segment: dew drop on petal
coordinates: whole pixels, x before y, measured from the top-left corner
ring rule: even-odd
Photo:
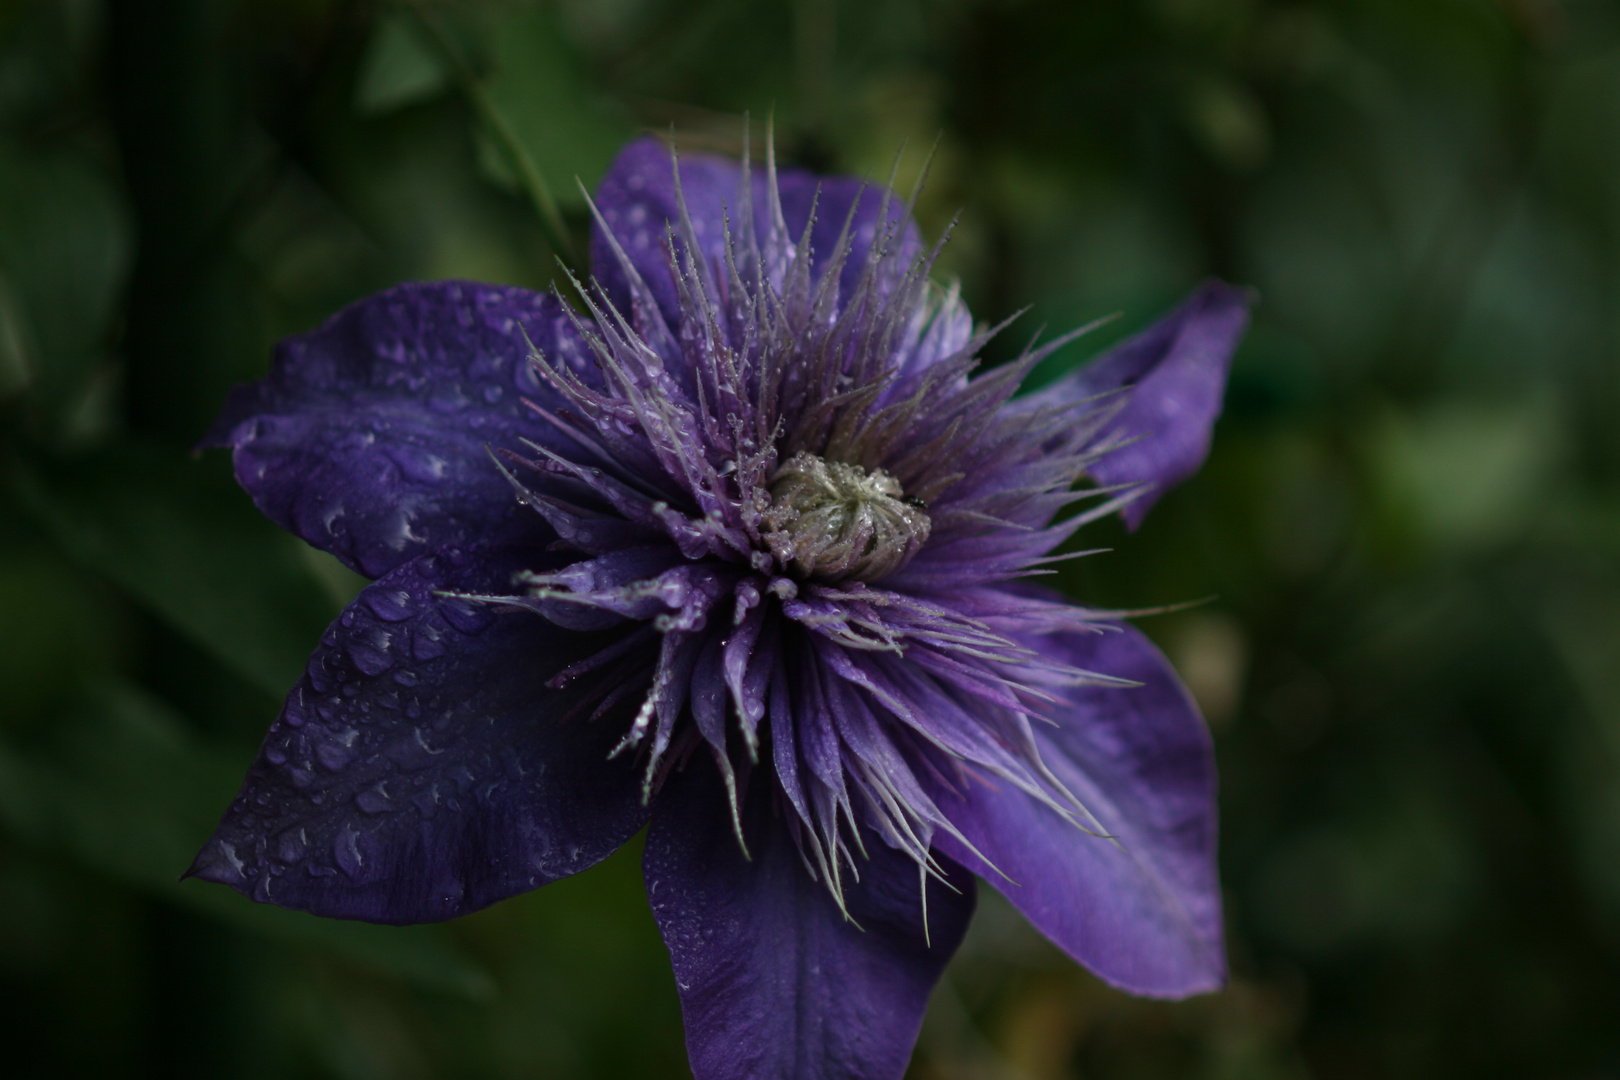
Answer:
[[[413,613],[411,593],[405,589],[367,590],[364,597],[367,607],[378,617],[389,622],[399,622],[410,618]]]
[[[367,644],[352,641],[347,648],[347,653],[358,669],[370,676],[378,676],[393,666],[393,660],[388,654]]]
[[[361,791],[355,798],[356,805],[364,812],[374,814],[386,812],[394,807],[386,791],[386,782],[380,782],[372,787]]]
[[[358,878],[365,861],[358,845],[359,832],[353,825],[346,823],[333,839],[333,856],[339,867],[351,878]]]

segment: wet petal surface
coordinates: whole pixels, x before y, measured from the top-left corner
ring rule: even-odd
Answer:
[[[969,874],[942,859],[956,891],[929,881],[925,941],[919,866],[867,832],[868,860],[856,855],[860,884],[847,875],[844,896],[852,922],[845,919],[825,886],[811,878],[760,774],[744,807],[744,828],[752,860],[744,859],[727,813],[725,791],[709,761],[699,759],[665,789],[648,835],[645,864],[650,902],[671,955],[683,1008],[692,1067],[697,1080],[898,1080],[906,1068],[930,991],[963,936],[973,908],[974,884]]]
[[[237,388],[203,444],[232,447],[237,477],[263,512],[278,524],[372,578],[441,545],[495,544],[549,536],[542,519],[518,504],[508,483],[491,463],[484,447],[519,449],[523,437],[554,444],[562,440],[526,405],[525,399],[551,403],[556,392],[538,380],[527,361],[531,341],[556,364],[571,368],[583,363],[582,347],[557,298],[516,288],[460,282],[402,285],[349,306],[313,332],[281,342],[267,378]]]
[[[948,836],[936,837],[936,847],[981,874],[1059,946],[1110,984],[1146,996],[1179,997],[1216,989],[1226,980],[1221,907],[1215,862],[1216,827],[1214,759],[1207,729],[1167,661],[1140,632],[1128,626],[1100,634],[1063,633],[1044,639],[1046,653],[1083,669],[1136,680],[1140,687],[1080,687],[1065,691],[1072,704],[1053,713],[1057,728],[1038,723],[1035,735],[1046,765],[1114,839],[1093,836],[1005,783],[968,782],[959,795],[939,793],[937,803],[995,870]]]
[[[1153,486],[1124,507],[1121,513],[1133,531],[1163,494],[1198,470],[1209,451],[1213,426],[1220,414],[1231,358],[1248,324],[1251,293],[1212,279],[1204,283],[1175,311],[1141,333],[1117,345],[1079,371],[1026,400],[1048,403],[1076,402],[1124,389],[1128,396],[1109,427],[1113,440],[1123,444],[1088,467],[1087,472],[1102,486],[1146,483]]]
[[[602,217],[652,292],[670,326],[678,325],[680,307],[665,248],[666,224],[681,228],[669,147],[660,139],[647,135],[623,148],[603,180],[595,199]],[[847,176],[820,177],[800,169],[781,169],[778,174],[781,210],[788,243],[798,243],[814,208],[815,218],[811,232],[812,268],[818,271],[836,248],[846,222],[850,219],[851,251],[840,273],[840,289],[846,297],[852,294],[884,217],[884,187]],[[736,161],[704,153],[682,153],[679,158],[681,187],[692,228],[703,254],[713,261],[722,257],[727,224],[738,235],[741,168]],[[631,311],[629,283],[598,223],[592,230],[592,269],[611,299],[624,313]],[[759,163],[750,167],[753,229],[762,246],[768,243],[773,227],[766,168]],[[906,219],[898,244],[903,263],[922,250],[921,238],[915,224]],[[904,217],[904,201],[891,195],[887,211],[888,221],[899,224]]]
[[[584,869],[614,851],[647,819],[631,763],[607,758],[636,704],[634,699],[594,721],[589,718],[598,698],[621,683],[609,668],[560,689],[547,684],[561,668],[612,642],[613,635],[569,632],[528,611],[507,611],[442,594],[447,591],[508,592],[513,573],[556,559],[530,549],[475,553],[449,549],[411,561],[365,589],[326,633],[259,752],[240,794],[192,867],[191,874],[229,885],[258,900],[330,916],[388,923],[431,921],[459,915]]]

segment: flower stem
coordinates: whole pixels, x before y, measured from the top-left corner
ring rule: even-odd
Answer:
[[[534,159],[518,138],[507,119],[457,45],[422,0],[401,0],[402,5],[409,10],[428,34],[461,83],[462,91],[489,129],[536,211],[548,242],[554,251],[571,270],[577,266],[577,256],[567,228],[547,181]]]

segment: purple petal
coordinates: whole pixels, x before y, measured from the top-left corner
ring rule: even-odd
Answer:
[[[1088,467],[1088,473],[1102,486],[1145,483],[1153,485],[1121,511],[1129,528],[1135,530],[1157,500],[1171,488],[1197,471],[1209,451],[1213,426],[1220,413],[1231,358],[1247,326],[1252,293],[1213,279],[1202,284],[1178,309],[1143,332],[1119,344],[1083,368],[1036,395],[1031,400],[1054,404],[1080,401],[1127,387],[1130,395],[1108,429],[1129,443]]]
[[[527,359],[530,340],[554,362],[576,366],[583,361],[582,347],[557,298],[520,289],[461,282],[401,285],[347,307],[313,332],[282,341],[266,378],[236,388],[203,445],[232,446],[237,477],[262,511],[276,523],[369,577],[379,577],[410,559],[445,545],[498,544],[550,536],[537,514],[520,507],[508,482],[488,458],[485,446],[518,449],[521,436],[555,444],[559,437],[524,404],[524,399],[550,402],[554,392],[537,382]]]
[[[935,836],[936,847],[981,874],[1060,947],[1107,982],[1139,995],[1174,998],[1217,989],[1226,977],[1216,856],[1215,770],[1210,739],[1192,701],[1161,654],[1133,627],[1100,634],[1065,633],[1026,642],[1056,659],[1087,670],[1140,681],[1138,688],[1083,687],[1066,692],[1073,705],[1055,712],[1056,729],[1037,723],[1037,742],[1046,765],[1115,840],[1092,836],[1008,784],[969,780],[960,795],[938,794],[938,806],[995,869],[945,835]]]
[[[666,222],[680,227],[670,150],[664,141],[648,135],[625,146],[600,184],[595,200],[603,218],[657,300],[670,326],[678,325],[680,309],[665,250]],[[800,238],[814,202],[817,214],[811,235],[812,269],[817,271],[836,247],[852,205],[857,209],[851,225],[851,251],[839,278],[844,297],[852,294],[880,222],[885,188],[848,176],[820,177],[800,169],[780,169],[777,176],[783,217],[792,240]],[[726,217],[736,235],[741,171],[738,162],[711,154],[683,153],[679,156],[681,185],[692,227],[706,256],[716,259],[723,251]],[[592,225],[591,270],[617,308],[630,312],[630,285],[598,223]],[[756,165],[750,169],[756,235],[765,236],[770,226],[766,169]],[[922,249],[916,224],[907,221],[898,250],[903,263]],[[888,221],[900,223],[906,208],[903,200],[890,196]]]
[[[645,868],[649,899],[671,956],[682,1002],[690,1060],[696,1080],[899,1080],[910,1056],[930,990],[963,936],[975,902],[972,876],[942,859],[956,891],[928,882],[926,941],[918,865],[866,832],[868,860],[857,857],[860,884],[846,874],[844,895],[852,922],[842,916],[826,886],[811,879],[781,816],[774,812],[767,774],[755,773],[743,820],[752,861],[743,857],[729,819],[725,791],[711,762],[700,759],[670,782],[657,807],[646,843]]]
[[[449,918],[585,869],[616,849],[646,821],[632,762],[607,758],[630,718],[614,714],[587,723],[597,693],[624,683],[624,672],[608,669],[560,690],[546,686],[558,669],[614,642],[614,635],[568,632],[529,612],[511,612],[440,593],[508,591],[515,570],[547,565],[548,556],[523,549],[481,554],[447,549],[411,561],[365,589],[327,631],[269,733],[239,795],[189,872],[263,901],[334,917],[399,924]]]

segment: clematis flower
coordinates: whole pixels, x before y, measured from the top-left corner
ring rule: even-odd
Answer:
[[[269,518],[374,580],[326,631],[223,820],[190,871],[261,900],[322,915],[394,924],[447,919],[588,868],[644,828],[647,896],[672,958],[697,1078],[898,1078],[905,1069],[929,992],[968,926],[978,878],[1000,891],[1060,948],[1115,987],[1171,998],[1216,989],[1224,979],[1211,745],[1194,704],[1156,648],[1116,614],[1084,608],[1036,584],[1053,551],[1083,523],[1120,510],[1134,528],[1157,495],[1195,470],[1207,451],[1231,353],[1247,322],[1245,295],[1210,281],[1164,321],[1039,393],[1014,396],[1027,372],[1067,338],[982,372],[974,359],[993,331],[975,325],[955,289],[930,283],[933,256],[898,199],[855,181],[673,153],[649,138],[623,149],[595,198],[594,275],[579,311],[555,296],[464,281],[403,285],[358,303],[279,347],[269,376],[236,390],[206,443],[233,448],[237,478]]]

